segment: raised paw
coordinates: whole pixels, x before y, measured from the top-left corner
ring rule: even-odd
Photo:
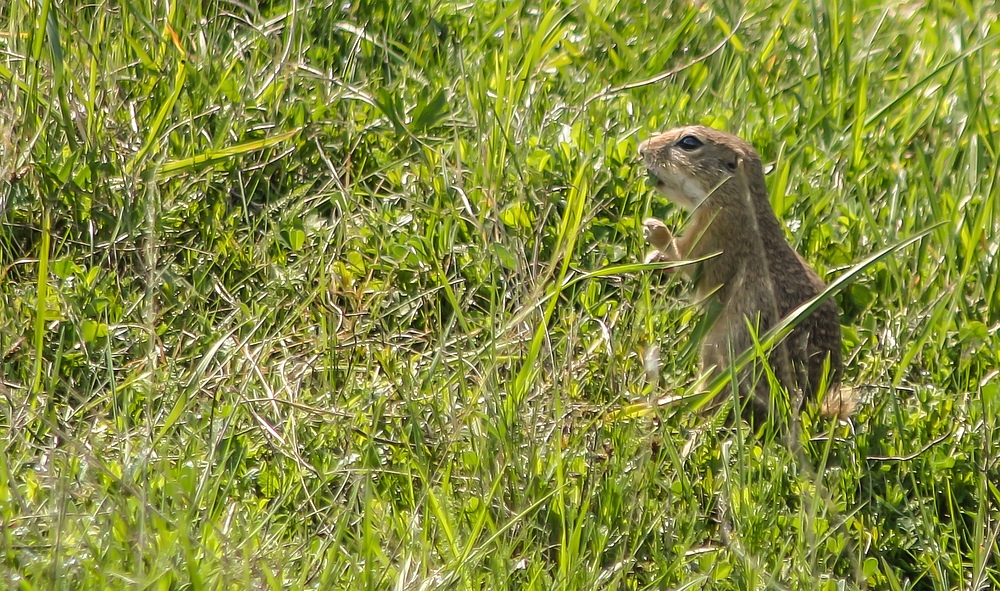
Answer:
[[[653,218],[648,218],[643,221],[644,238],[647,244],[652,246],[661,252],[667,251],[673,238],[667,226],[660,220]]]
[[[666,262],[677,260],[676,251],[672,234],[663,222],[654,218],[648,218],[643,221],[644,240],[655,249],[648,253],[644,259],[645,263]]]

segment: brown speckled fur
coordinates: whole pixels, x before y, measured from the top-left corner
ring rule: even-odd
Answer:
[[[658,220],[646,220],[647,235],[660,254],[660,260],[693,259],[719,252],[689,274],[695,280],[696,295],[720,313],[701,347],[702,366],[717,373],[725,370],[732,356],[738,356],[753,345],[746,318],[756,325],[760,337],[776,322],[826,288],[820,276],[790,247],[770,204],[760,157],[750,144],[733,135],[700,125],[671,129],[644,142],[639,149],[658,190],[677,203],[692,211],[687,232],[673,239]],[[827,380],[831,392],[838,391],[842,373],[841,332],[838,307],[830,298],[798,325],[791,335],[770,354],[769,361],[777,377],[795,401],[797,393],[815,399],[828,357],[830,371]],[[758,421],[768,419],[771,390],[759,366],[751,364],[739,375],[741,400],[754,397],[746,415]],[[683,147],[679,140],[692,135],[700,145]]]

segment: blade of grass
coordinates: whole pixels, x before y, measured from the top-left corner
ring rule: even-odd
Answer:
[[[177,174],[192,173],[203,167],[216,165],[232,159],[238,156],[265,149],[279,144],[294,138],[302,131],[302,127],[260,139],[241,143],[217,150],[202,153],[194,156],[176,160],[167,161],[157,168],[157,180],[166,180]]]
[[[579,233],[582,216],[589,192],[589,185],[586,175],[589,170],[589,160],[583,159],[578,167],[572,184],[568,192],[566,211],[561,223],[549,268],[554,268],[562,256],[562,263],[558,279],[552,283],[547,296],[548,305],[530,344],[527,356],[513,383],[512,396],[515,401],[522,401],[539,370],[538,356],[561,292],[564,288],[564,281],[569,269],[571,258]]]
[[[37,396],[42,392],[42,371],[45,347],[45,336],[48,312],[48,283],[51,230],[50,213],[43,200],[43,206],[41,218],[41,238],[39,246],[37,272],[33,347],[35,355],[32,383],[30,390],[33,401],[37,401]]]

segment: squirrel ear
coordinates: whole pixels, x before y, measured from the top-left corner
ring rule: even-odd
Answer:
[[[730,170],[735,172],[737,169],[741,160],[740,156],[734,152],[729,159],[725,163]]]

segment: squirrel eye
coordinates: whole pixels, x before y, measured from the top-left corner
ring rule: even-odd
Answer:
[[[702,146],[703,142],[696,137],[692,135],[685,135],[677,142],[677,146],[686,151],[692,151]]]

